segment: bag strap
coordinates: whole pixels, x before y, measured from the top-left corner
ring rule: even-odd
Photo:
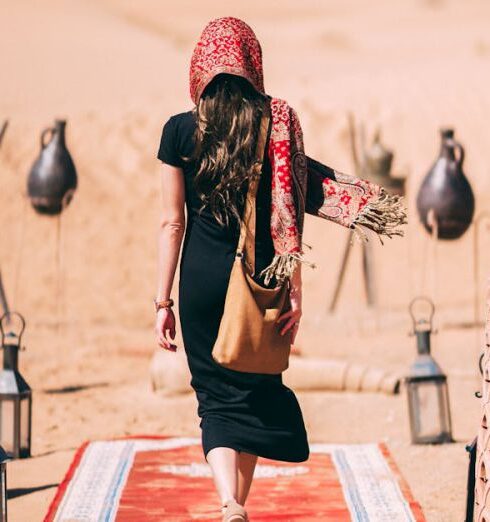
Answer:
[[[255,270],[255,241],[256,213],[255,202],[264,158],[265,146],[269,129],[270,119],[270,114],[269,107],[266,106],[262,115],[256,149],[256,157],[252,176],[249,182],[242,222],[240,228],[240,235],[236,255],[242,258],[245,249],[245,261],[252,276]]]

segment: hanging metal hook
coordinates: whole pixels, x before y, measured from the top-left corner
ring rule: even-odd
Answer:
[[[434,333],[433,326],[433,318],[435,311],[435,306],[433,302],[429,297],[425,296],[417,296],[412,299],[409,305],[409,312],[412,319],[413,330],[409,335],[414,335],[417,330],[417,325],[421,325],[428,324],[428,330]],[[422,318],[417,320],[415,316],[414,309],[415,302],[426,301],[430,306],[430,311],[428,319]]]
[[[17,339],[17,343],[20,347],[22,335],[23,335],[26,325],[25,318],[18,312],[14,311],[10,311],[3,314],[0,318],[1,347],[5,346],[5,338],[7,337]],[[12,327],[12,319],[15,315],[20,321],[20,330],[17,334]],[[4,327],[4,320],[8,326],[11,328],[7,331]]]

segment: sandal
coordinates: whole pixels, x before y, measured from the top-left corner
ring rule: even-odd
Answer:
[[[231,499],[223,503],[222,507],[226,508],[225,513],[224,511],[222,522],[250,522],[245,508],[234,499]]]

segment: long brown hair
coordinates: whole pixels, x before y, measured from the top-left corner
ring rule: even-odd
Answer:
[[[202,204],[200,211],[207,205],[220,225],[229,225],[230,214],[240,221],[239,209],[244,197],[243,184],[251,177],[255,155],[255,146],[262,114],[268,101],[267,96],[255,90],[245,78],[232,74],[220,73],[208,84],[193,111],[196,118],[195,147],[192,155],[187,160],[196,162],[197,170],[194,180],[194,185]]]

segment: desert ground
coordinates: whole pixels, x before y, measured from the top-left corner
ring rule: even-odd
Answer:
[[[405,237],[374,243],[378,306],[368,308],[363,286],[360,245],[355,242],[337,309],[328,311],[348,234],[347,230],[307,214],[304,241],[314,247],[306,253],[318,268],[304,268],[304,313],[296,344],[306,357],[323,357],[368,364],[405,374],[416,353],[408,304],[416,295],[428,295],[435,303],[433,354],[448,376],[454,443],[437,446],[411,445],[404,386],[399,395],[298,390],[311,442],[385,442],[429,521],[460,521],[464,518],[468,456],[464,446],[475,437],[480,423],[480,400],[474,396],[481,387],[477,362],[483,343],[484,296],[490,256],[490,236],[484,226],[479,229],[475,276],[475,226],[459,240],[433,243],[419,221],[414,201],[421,182],[439,152],[439,128],[452,125],[466,150],[464,169],[476,196],[476,217],[489,211],[490,182],[488,124],[490,113],[490,38],[489,25],[490,7],[486,1],[414,0],[263,2],[188,1],[62,0],[6,0],[0,4],[0,119],[10,119],[0,151],[0,268],[10,306],[25,315],[28,323],[20,359],[21,372],[33,388],[33,457],[9,463],[9,517],[16,522],[40,522],[78,446],[86,440],[130,434],[200,435],[193,391],[172,396],[151,387],[151,366],[186,364],[179,330],[177,353],[160,352],[154,340],[152,300],[156,289],[156,238],[160,200],[159,161],[155,158],[163,125],[170,115],[192,109],[188,83],[189,57],[202,29],[211,18],[232,15],[244,19],[255,30],[263,49],[266,92],[287,100],[299,112],[307,154],[341,171],[354,171],[349,142],[348,113],[365,124],[368,139],[380,125],[384,143],[394,152],[393,175],[407,177],[406,199],[409,215]],[[26,176],[39,151],[39,135],[56,118],[67,119],[67,144],[78,169],[79,186],[72,202],[59,219],[35,214],[26,196]]]

